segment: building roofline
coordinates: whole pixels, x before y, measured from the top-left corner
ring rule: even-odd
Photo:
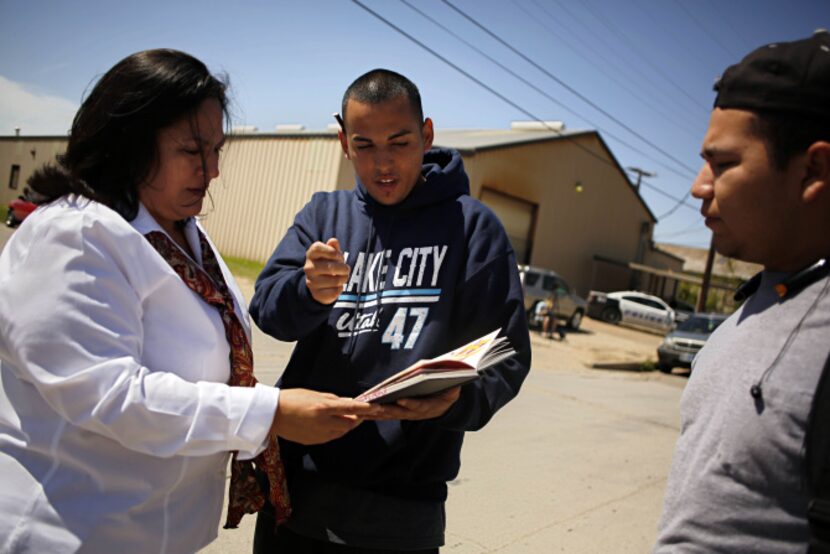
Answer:
[[[66,135],[23,135],[19,136],[11,135],[0,135],[0,141],[21,141],[42,140],[68,140],[70,135]]]
[[[302,131],[298,132],[294,131],[282,132],[267,132],[245,133],[228,133],[227,135],[229,140],[244,139],[275,138],[324,138],[337,139],[338,135],[336,131],[331,131],[321,130],[319,131]]]
[[[508,141],[506,140],[502,143],[485,145],[478,147],[472,147],[462,148],[452,147],[462,154],[472,155],[481,152],[510,148],[530,144],[553,142],[565,140],[570,140],[592,136],[596,137],[604,150],[619,173],[635,195],[642,206],[651,219],[654,224],[658,221],[656,217],[629,179],[627,174],[599,132],[595,130],[584,130],[554,135],[548,135],[541,137],[530,137],[523,139]]]
[[[599,132],[595,130],[583,130],[536,137],[529,137],[521,139],[506,140],[493,144],[471,147],[451,147],[463,155],[474,155],[479,152],[483,152],[516,147],[532,144],[540,144],[565,140],[572,140],[592,136],[596,137],[620,175],[621,175],[651,219],[653,223],[659,221],[640,195],[639,191],[635,190],[628,176]],[[228,133],[229,140],[245,140],[282,138],[295,139],[304,139],[323,138],[336,140],[338,136],[336,130],[321,130],[317,131],[283,132]],[[69,135],[48,135],[12,136],[0,136],[0,141],[32,141],[55,140],[68,140]]]
[[[231,133],[227,134],[228,138],[237,139],[279,138],[328,138],[337,139],[337,131],[331,131],[321,130],[319,131],[283,132]],[[68,140],[70,135],[22,135],[18,136],[12,135],[0,135],[0,141],[16,141],[39,140]]]
[[[458,151],[462,154],[466,154],[473,155],[480,152],[509,148],[517,146],[521,146],[529,144],[551,142],[570,139],[586,135],[595,134],[597,131],[587,130],[582,131],[566,132],[552,135],[546,133],[542,136],[535,137],[529,136],[519,139],[504,137],[501,141],[497,138],[491,140],[492,144],[486,144],[479,146],[465,147],[447,146]],[[458,130],[457,132],[462,132],[465,130]],[[440,141],[436,144],[440,144]]]
[[[659,246],[656,242],[653,242],[651,246],[652,250],[658,252],[662,255],[675,259],[676,261],[685,262],[685,258],[681,257],[677,255],[662,249]]]

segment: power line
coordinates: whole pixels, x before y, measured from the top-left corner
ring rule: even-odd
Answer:
[[[559,78],[534,61],[514,47],[459,8],[455,6],[448,0],[441,0],[446,4],[491,37],[542,72],[561,86],[604,115],[613,121],[633,135],[682,167],[689,171],[691,175],[696,175],[697,171],[664,150],[612,115]]]
[[[680,114],[657,108],[654,102],[649,103],[644,99],[645,94],[637,92],[609,73],[601,70],[597,65],[578,49],[570,45],[568,40],[561,36],[548,25],[537,18],[530,11],[515,0],[510,0],[532,20],[553,36],[564,42],[574,53],[596,68],[599,73],[603,73],[605,77],[611,80],[630,94],[632,98],[656,113],[691,137],[695,136],[689,131],[689,125],[681,121],[676,117]],[[616,68],[616,65],[595,49],[574,32],[573,35],[585,49],[589,50],[611,68]],[[556,20],[538,0],[531,0],[547,17],[554,21]],[[659,97],[655,95],[653,99],[660,101]],[[641,87],[647,94],[648,89]]]
[[[659,88],[660,84],[649,74],[641,70],[638,64],[632,63],[618,48],[606,41],[603,35],[592,28],[571,10],[567,2],[563,2],[559,0],[554,0],[559,7],[568,14],[579,24],[583,27],[590,36],[594,37],[600,41],[633,71],[637,74],[644,80],[652,84],[655,88]],[[683,115],[687,115],[695,121],[698,119],[687,111],[682,111]],[[663,103],[662,97],[656,94],[657,101]],[[679,104],[671,107],[676,110],[681,110]],[[550,13],[549,17],[554,18]]]
[[[691,209],[698,210],[698,206],[693,205],[686,202],[684,198],[679,198],[659,188],[644,180],[642,180],[641,185],[646,187],[663,196],[675,201],[679,205],[681,205]]]
[[[483,88],[509,105],[532,119],[541,123],[549,130],[567,140],[571,141],[573,144],[604,163],[613,166],[615,165],[608,160],[577,142],[574,138],[547,124],[543,119],[524,108],[457,65],[405,31],[364,4],[359,0],[353,0],[351,1],[411,41]]]
[[[681,48],[688,59],[693,59],[697,64],[702,76],[701,82],[711,81],[713,77],[708,67],[708,62],[701,54],[700,45],[693,40],[691,44],[686,40],[686,45],[682,46],[678,44],[678,39],[687,39],[690,37],[683,35],[679,35],[673,32],[672,26],[665,21],[658,20],[654,13],[653,5],[644,5],[645,0],[633,0],[642,14],[651,20],[653,28],[662,30],[664,33],[664,39],[674,44],[675,48]],[[662,9],[669,4],[662,2],[658,4]],[[672,10],[672,16],[676,16],[676,10]],[[676,59],[676,63],[682,64],[682,61]],[[712,14],[717,12],[714,6]]]
[[[710,13],[720,13],[722,20],[740,41],[746,49],[746,51],[752,50],[754,47],[742,32],[740,28],[732,24],[729,20],[731,19],[722,8],[710,0],[711,10],[714,10]]]
[[[581,144],[573,137],[564,134],[548,125],[540,118],[508,98],[460,67],[431,48],[358,0],[350,0],[354,3],[373,16],[432,55],[506,103],[532,119],[540,122],[550,130],[559,135],[564,139],[569,141],[575,146],[606,165],[617,168],[613,162]],[[680,199],[643,180],[642,185],[660,194],[676,201],[680,201]],[[683,203],[688,207],[696,209],[693,205]]]
[[[612,24],[607,19],[602,13],[595,10],[586,0],[581,3],[604,25],[612,32],[622,39],[629,47],[633,51],[655,71],[660,75],[683,95],[700,108],[708,115],[709,109],[692,96],[681,86],[671,78],[660,68],[649,60],[639,49],[629,37],[620,31]]]
[[[675,205],[662,215],[658,217],[658,220],[662,220],[671,215],[682,205],[684,204],[686,199],[690,196],[690,191],[687,191],[684,195]]]
[[[721,42],[717,35],[711,32],[697,17],[684,6],[680,0],[675,0],[675,2],[688,17],[716,43],[731,57],[737,58],[737,55]]]
[[[407,0],[399,0],[399,1],[473,50],[509,74],[548,99],[569,113],[576,117],[581,118],[610,137],[616,140],[632,150],[662,166],[683,178],[687,178],[688,176],[677,171],[673,168],[664,164],[649,154],[635,147],[601,127],[596,123],[576,112],[539,87],[534,84],[491,56],[444,25],[412,4]]]

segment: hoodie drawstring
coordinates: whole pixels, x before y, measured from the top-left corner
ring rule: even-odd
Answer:
[[[356,299],[352,315],[352,324],[349,339],[349,344],[347,350],[347,355],[350,359],[354,350],[356,339],[357,315],[360,308],[362,296],[364,292],[362,289],[362,283],[358,283]],[[369,251],[373,244],[375,229],[373,218],[371,212],[368,219],[369,223],[369,231],[364,252],[364,264],[366,264],[369,256]],[[365,271],[362,282],[367,282]],[[367,211],[371,209],[367,204]],[[359,252],[355,259],[359,259]]]

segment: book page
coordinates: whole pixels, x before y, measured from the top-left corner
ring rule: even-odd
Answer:
[[[495,339],[501,329],[498,329],[450,352],[434,358],[420,361],[380,382],[360,395],[357,399],[372,397],[382,389],[386,389],[400,382],[408,380],[422,373],[439,373],[446,370],[459,370],[463,369],[476,370],[482,365],[490,365],[495,362],[489,361],[495,357],[501,357],[504,353],[502,347],[506,339]],[[488,357],[488,352],[495,346],[496,352]]]
[[[437,366],[433,362],[448,360],[460,361],[472,367],[478,368],[483,357],[487,354],[501,329],[500,328],[484,336],[439,357],[428,360],[430,366]]]

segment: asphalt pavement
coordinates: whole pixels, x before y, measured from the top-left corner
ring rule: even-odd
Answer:
[[[679,430],[679,401],[686,377],[652,372],[617,371],[590,369],[591,362],[655,358],[659,336],[585,319],[581,332],[569,334],[565,342],[545,339],[534,332],[532,370],[517,398],[500,411],[482,431],[467,434],[462,453],[462,466],[458,478],[449,484],[446,544],[440,551],[453,554],[506,553],[524,554],[575,553],[646,553],[654,543],[671,456]],[[289,358],[292,344],[278,342],[255,329],[253,342],[258,378],[265,383],[274,382]],[[219,538],[202,552],[215,554],[251,551],[255,517],[246,516],[237,530],[219,530]],[[242,283],[243,292],[251,294],[251,283]]]
[[[679,401],[685,381],[683,375],[590,369],[594,362],[653,360],[660,337],[587,319],[581,332],[569,334],[565,342],[545,339],[534,333],[532,370],[517,398],[500,411],[482,431],[467,434],[462,453],[462,467],[458,478],[451,483],[447,505],[447,541],[441,552],[456,554],[501,553],[544,554],[555,552],[582,553],[644,553],[653,545],[673,448],[679,431]],[[258,378],[265,383],[274,383],[288,360],[293,345],[276,341],[255,329],[253,343]],[[209,553],[250,553],[255,517],[246,516],[238,530],[219,530],[219,538],[202,552]],[[11,230],[0,225],[0,247],[11,234]],[[242,282],[244,292],[250,297],[251,282]]]

